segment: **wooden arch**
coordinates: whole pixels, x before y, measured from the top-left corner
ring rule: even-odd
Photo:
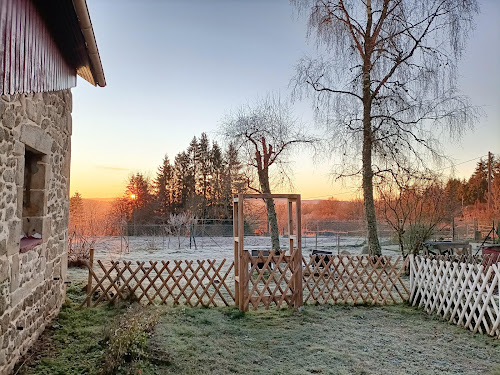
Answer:
[[[291,307],[297,308],[303,304],[301,230],[301,198],[299,194],[239,194],[234,196],[233,201],[234,270],[235,274],[235,304],[243,311],[248,311],[250,303],[255,311],[260,305],[267,309],[274,303],[278,308],[285,304]],[[286,199],[288,211],[288,249],[277,254],[272,251],[259,251],[253,254],[244,248],[244,199]],[[295,210],[295,221],[293,214]]]

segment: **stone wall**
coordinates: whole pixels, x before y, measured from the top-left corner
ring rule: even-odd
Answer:
[[[0,100],[0,374],[8,374],[18,360],[36,339],[51,319],[57,315],[65,297],[65,287],[68,232],[70,150],[72,99],[70,89],[56,92],[31,94],[1,95]],[[25,247],[20,239],[22,235],[41,235],[41,239],[33,240],[32,247]],[[30,155],[36,155],[33,169],[24,159]]]

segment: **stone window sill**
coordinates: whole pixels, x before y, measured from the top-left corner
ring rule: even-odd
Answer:
[[[25,237],[20,240],[20,253],[25,253],[31,250],[37,246],[42,244],[42,239],[39,239],[31,237]]]

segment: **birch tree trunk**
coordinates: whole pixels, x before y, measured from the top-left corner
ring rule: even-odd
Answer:
[[[273,199],[265,199],[266,208],[268,221],[270,230],[272,250],[276,253],[280,253],[279,230],[274,201]],[[268,172],[267,168],[263,168],[265,169],[260,170],[258,174],[261,187],[262,194],[271,194]]]
[[[372,152],[373,146],[373,134],[371,120],[372,94],[371,87],[371,77],[370,73],[372,68],[371,57],[373,46],[371,31],[372,27],[372,18],[371,1],[367,0],[367,22],[364,39],[365,43],[362,73],[363,128],[362,170],[362,183],[364,202],[364,206],[367,228],[369,255],[381,255],[381,249],[378,237],[377,228],[377,223],[374,200],[373,187]]]

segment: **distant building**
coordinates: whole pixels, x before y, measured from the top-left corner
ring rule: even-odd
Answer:
[[[76,85],[76,75],[80,76],[94,85],[105,86],[105,80],[85,0],[0,0],[0,277],[0,374],[10,374],[18,358],[23,355],[49,322],[57,315],[65,297],[65,287],[68,239],[69,185],[72,123],[72,97],[70,89]]]

